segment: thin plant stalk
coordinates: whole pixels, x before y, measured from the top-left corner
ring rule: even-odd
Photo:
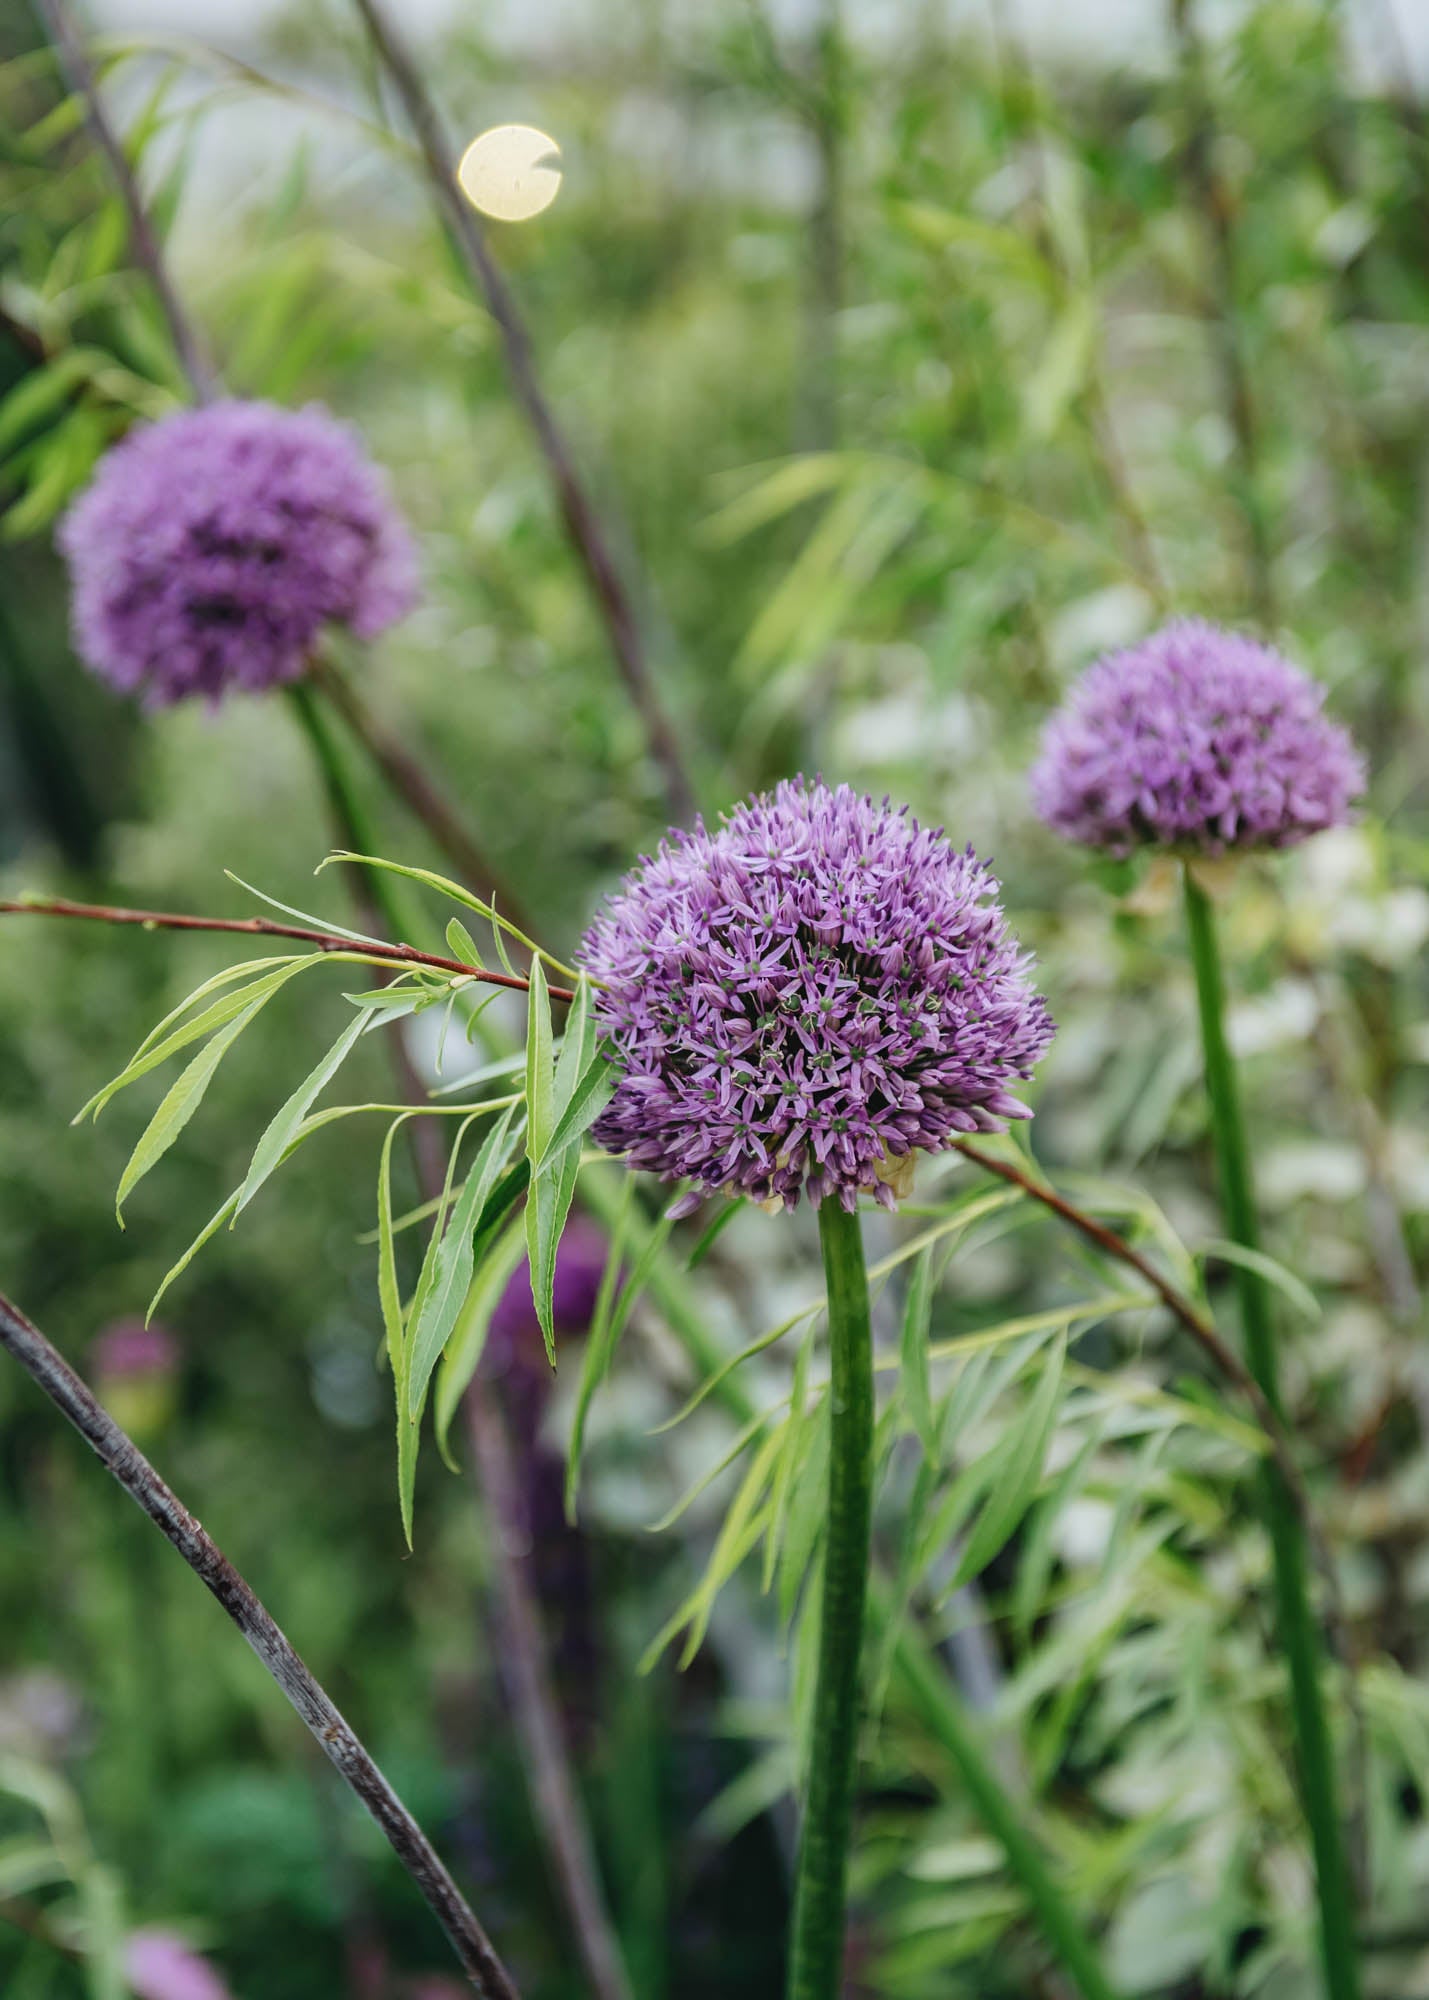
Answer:
[[[1345,1840],[1338,1804],[1333,1750],[1321,1679],[1323,1649],[1309,1594],[1306,1543],[1300,1516],[1278,1466],[1269,1460],[1260,1473],[1262,1500],[1272,1550],[1277,1621],[1289,1671],[1298,1770],[1315,1860],[1321,1956],[1328,2000],[1359,2000],[1360,1983]],[[1184,871],[1186,915],[1199,1004],[1207,1093],[1228,1233],[1245,1251],[1258,1252],[1259,1234],[1250,1152],[1225,1025],[1225,995],[1214,908],[1189,869]],[[1249,1367],[1276,1416],[1284,1417],[1269,1288],[1261,1272],[1242,1263],[1234,1268]]]
[[[385,1834],[395,1854],[439,1920],[476,1992],[488,2000],[519,2000],[517,1990],[490,1941],[437,1854],[351,1728],[252,1589],[55,1348],[9,1300],[0,1295],[0,1343],[85,1440],[120,1485],[141,1508],[219,1602],[283,1692],[330,1761]]]
[[[869,1294],[859,1217],[828,1196],[818,1211],[826,1283],[831,1372],[831,1440],[816,1681],[795,1885],[786,1991],[789,2000],[837,2000],[842,1991],[847,1863],[856,1773],[861,1659],[870,1560],[874,1408]]]
[[[522,1555],[530,1540],[521,1530],[519,1490],[504,1415],[492,1386],[473,1382],[463,1397],[477,1489],[492,1525],[488,1540],[494,1568],[502,1644],[498,1648],[535,1822],[555,1875],[594,2000],[633,2000],[596,1864],[593,1842],[570,1759],[559,1707],[547,1664],[547,1636]],[[362,852],[376,853],[378,845],[361,796],[322,707],[302,681],[290,691],[310,741],[338,838]],[[388,871],[362,867],[354,880],[361,921],[371,924],[374,914],[394,938],[401,935],[402,920]],[[418,1185],[426,1201],[440,1197],[446,1174],[438,1137],[424,1120],[407,1121]],[[414,1106],[427,1100],[400,1023],[394,1023],[390,1044],[400,1092]]]
[[[63,79],[83,103],[93,140],[106,160],[125,211],[132,256],[146,274],[165,319],[183,373],[198,403],[214,402],[221,390],[203,345],[181,305],[129,157],[107,111],[95,74],[63,0],[34,0],[37,11],[55,51]]]
[[[435,199],[456,250],[501,337],[513,393],[534,434],[554,487],[569,542],[585,575],[620,674],[643,726],[676,818],[688,818],[695,809],[695,797],[681,749],[652,677],[642,628],[629,587],[615,559],[597,509],[576,466],[574,455],[539,376],[532,339],[507,280],[492,254],[476,213],[459,190],[455,161],[434,102],[417,65],[379,0],[354,0],[378,60],[392,82],[418,144]]]

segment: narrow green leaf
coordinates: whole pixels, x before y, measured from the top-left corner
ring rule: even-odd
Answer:
[[[603,1051],[597,1049],[591,1057],[565,1102],[535,1169],[538,1174],[549,1170],[552,1163],[569,1148],[577,1144],[598,1118],[613,1096],[620,1080],[619,1073]]]
[[[477,969],[484,969],[484,963],[470,931],[458,918],[451,918],[447,924],[445,933],[448,946],[452,956]]]
[[[1066,1347],[1065,1334],[1057,1339],[1020,1423],[1012,1428],[1002,1477],[989,1495],[957,1566],[951,1585],[952,1589],[981,1572],[1004,1547],[1020,1523],[1040,1483],[1046,1450],[1056,1419]]]
[[[532,967],[528,996],[526,1068],[526,1092],[528,1108],[528,1128],[527,1151],[534,1173],[546,1148],[555,1120],[555,1075],[551,1013],[544,971],[538,960]]]
[[[494,1310],[525,1252],[524,1228],[519,1218],[485,1237],[488,1246],[482,1256],[479,1240],[474,1274],[452,1332],[442,1353],[435,1391],[434,1426],[438,1447],[449,1466],[452,1462],[448,1441],[450,1428],[462,1396],[481,1362]]]
[[[316,1098],[335,1074],[371,1020],[372,1010],[368,1009],[358,1014],[272,1120],[257,1145],[245,1180],[239,1192],[235,1221],[282,1160]]]
[[[1308,1319],[1315,1321],[1322,1317],[1322,1308],[1313,1291],[1293,1272],[1267,1253],[1224,1239],[1215,1239],[1201,1245],[1197,1255],[1202,1259],[1211,1258],[1248,1269],[1279,1290]]]
[[[166,1273],[149,1304],[146,1315],[146,1322],[152,1318],[164,1296],[174,1282],[181,1276],[201,1248],[217,1234],[232,1212],[237,1200],[237,1192],[230,1194],[178,1260]]]
[[[84,1105],[72,1121],[77,1124],[91,1116],[96,1117],[118,1093],[158,1067],[183,1048],[211,1034],[247,1010],[256,999],[269,997],[305,966],[316,962],[313,956],[265,962],[277,968],[220,999],[166,1033],[170,1023],[180,1022],[185,1011],[208,992],[253,967],[232,968],[229,979],[221,975],[182,1003],[139,1048],[127,1066]]]
[[[173,1144],[196,1111],[222,1059],[271,996],[265,991],[223,1028],[216,1033],[170,1087],[130,1157],[122,1175],[116,1195],[116,1216],[123,1227],[122,1207],[129,1194]]]
[[[408,1372],[406,1406],[409,1415],[414,1415],[427,1390],[431,1375],[455,1326],[474,1273],[474,1234],[504,1161],[516,1106],[509,1106],[487,1136],[475,1160],[442,1237],[434,1263],[432,1281],[423,1298],[420,1314],[414,1315],[408,1335]]]

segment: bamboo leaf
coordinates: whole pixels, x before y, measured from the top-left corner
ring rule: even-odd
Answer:
[[[1005,1545],[1020,1523],[1040,1483],[1046,1451],[1056,1418],[1066,1347],[1066,1335],[1058,1337],[1020,1423],[1010,1428],[1002,1476],[989,1494],[955,1571],[951,1589],[980,1573]]]
[[[435,1392],[434,1423],[437,1445],[447,1463],[452,1464],[449,1446],[450,1427],[463,1394],[481,1362],[494,1312],[525,1251],[524,1229],[519,1219],[478,1238],[475,1272],[451,1334],[442,1353]],[[482,1242],[490,1246],[481,1254]]]
[[[930,1387],[929,1337],[932,1299],[932,1246],[926,1247],[914,1265],[904,1312],[900,1350],[900,1383],[908,1413],[927,1459],[935,1464],[938,1459],[938,1441]]]

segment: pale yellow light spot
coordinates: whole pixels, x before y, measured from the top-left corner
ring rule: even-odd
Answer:
[[[542,213],[555,199],[562,181],[559,146],[550,136],[530,126],[511,124],[493,128],[476,137],[467,147],[456,170],[459,184],[472,205],[488,216],[505,221],[523,221]]]

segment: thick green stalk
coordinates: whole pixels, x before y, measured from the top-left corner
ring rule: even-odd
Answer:
[[[855,1778],[861,1658],[870,1551],[872,1483],[873,1387],[869,1297],[859,1218],[830,1198],[820,1205],[820,1233],[826,1279],[831,1373],[831,1444],[818,1656],[808,1770],[797,1867],[786,1992],[789,2000],[837,2000],[842,1990],[847,1862]]]
[[[1322,1642],[1309,1596],[1304,1528],[1281,1472],[1268,1458],[1259,1470],[1263,1504],[1272,1547],[1277,1620],[1289,1670],[1298,1768],[1316,1865],[1321,1952],[1328,2000],[1358,2000],[1360,1984],[1344,1838],[1337,1804],[1333,1753],[1321,1682]],[[1233,1063],[1225,1035],[1225,998],[1213,905],[1186,869],[1185,902],[1200,1014],[1207,1091],[1228,1231],[1245,1250],[1258,1250],[1259,1238],[1250,1156]],[[1262,1273],[1238,1263],[1234,1273],[1241,1308],[1248,1366],[1277,1416],[1283,1415],[1269,1291]]]
[[[1026,1830],[1023,1803],[1008,1794],[992,1768],[978,1730],[933,1651],[910,1623],[904,1623],[892,1656],[899,1681],[928,1731],[951,1756],[976,1813],[1004,1850],[1012,1877],[1020,1884],[1038,1928],[1080,1990],[1083,2000],[1116,2000],[1099,1967],[1093,1949],[1050,1874],[1038,1847]],[[700,1300],[679,1262],[667,1248],[652,1262],[648,1291],[702,1376],[713,1374],[727,1357],[704,1318]],[[618,1183],[598,1168],[583,1175],[580,1186],[590,1208],[610,1227],[619,1202]],[[748,1423],[757,1407],[738,1371],[724,1376],[714,1394],[736,1424]],[[881,1630],[905,1616],[875,1569],[867,1608],[871,1626]],[[632,1261],[637,1260],[643,1239],[637,1236],[630,1244]]]

